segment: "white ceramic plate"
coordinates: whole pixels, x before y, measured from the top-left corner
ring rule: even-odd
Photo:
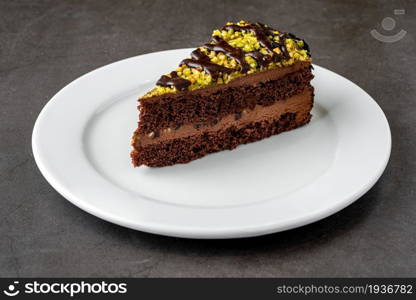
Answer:
[[[56,94],[43,109],[35,124],[32,140],[34,156],[41,172],[52,186],[67,199],[82,209],[98,217],[123,226],[143,231],[172,236],[196,238],[230,238],[254,236],[285,230],[313,222],[335,213],[355,201],[373,186],[384,170],[389,159],[391,144],[389,125],[381,109],[367,93],[347,79],[316,65],[314,84],[316,91],[312,122],[304,127],[229,151],[212,154],[188,164],[162,168],[132,167],[129,156],[131,136],[136,127],[138,114],[136,99],[151,88],[160,75],[174,68],[181,59],[189,54],[192,49],[181,49],[143,55],[123,60],[95,70],[75,80]]]

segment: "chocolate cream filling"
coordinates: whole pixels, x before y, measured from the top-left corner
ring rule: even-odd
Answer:
[[[219,122],[214,125],[206,126],[196,126],[196,124],[185,124],[176,129],[172,128],[165,128],[156,133],[152,132],[148,134],[143,134],[135,137],[134,144],[144,146],[150,144],[197,135],[208,134],[212,134],[226,129],[232,126],[243,127],[251,123],[267,121],[273,121],[280,118],[280,116],[286,113],[296,113],[296,119],[303,120],[310,112],[312,105],[312,89],[308,87],[301,93],[287,99],[277,101],[273,104],[268,106],[263,106],[257,105],[251,110],[247,109],[242,111],[241,113],[231,114],[222,118]]]

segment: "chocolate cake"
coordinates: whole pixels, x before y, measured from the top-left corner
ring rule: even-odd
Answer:
[[[139,99],[139,123],[132,139],[133,150],[131,156],[134,166],[144,165],[158,167],[190,162],[213,152],[232,149],[241,144],[257,141],[270,136],[302,126],[310,121],[314,93],[310,82],[313,77],[309,48],[305,41],[290,33],[281,32],[263,24],[241,21],[237,23],[228,23],[222,28],[214,31],[209,42],[193,51],[188,58],[181,61],[177,69],[159,79],[156,83],[156,87]]]

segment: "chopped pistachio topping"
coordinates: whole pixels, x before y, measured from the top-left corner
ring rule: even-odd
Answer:
[[[296,61],[309,61],[310,57],[303,41],[289,37],[284,39],[284,43],[288,56],[284,59],[278,62],[272,61],[265,66],[261,66],[253,57],[249,56],[243,57],[250,67],[247,73],[242,73],[238,62],[234,59],[221,52],[212,51],[203,47],[199,47],[200,51],[207,55],[212,63],[232,69],[236,72],[226,73],[222,73],[217,78],[213,79],[212,76],[201,68],[196,68],[181,64],[176,70],[178,76],[182,78],[190,81],[189,90],[194,90],[217,84],[225,84],[241,76],[273,68],[293,65]],[[226,30],[217,30],[213,31],[212,36],[217,36],[224,40],[231,46],[235,48],[241,49],[244,53],[248,52],[257,51],[264,55],[271,55],[273,54],[261,45],[254,32],[248,30],[240,31],[236,31],[232,29]],[[178,92],[174,86],[168,86],[168,87],[156,85],[156,87],[143,96],[150,97],[164,94]],[[282,54],[279,43],[281,42],[279,36],[279,31],[270,28],[272,35],[266,36],[275,46],[273,50],[278,56]],[[237,23],[228,22],[226,25],[231,25],[246,26],[251,24],[245,21],[241,21]]]

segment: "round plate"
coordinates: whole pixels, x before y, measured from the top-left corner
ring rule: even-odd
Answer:
[[[137,98],[151,88],[160,75],[174,69],[179,61],[190,53],[192,49],[181,49],[142,55],[117,62],[95,70],[77,79],[58,92],[44,107],[35,124],[32,139],[34,156],[40,170],[49,183],[64,197],[82,209],[107,221],[138,230],[172,236],[196,238],[230,238],[254,236],[285,230],[313,222],[335,213],[355,201],[373,186],[384,170],[390,156],[391,140],[389,125],[381,109],[367,93],[347,79],[321,67],[315,65],[313,84],[316,90],[313,118],[308,125],[255,143],[240,146],[234,150],[212,154],[187,164],[161,168],[133,167],[129,157],[131,136],[137,125]]]

